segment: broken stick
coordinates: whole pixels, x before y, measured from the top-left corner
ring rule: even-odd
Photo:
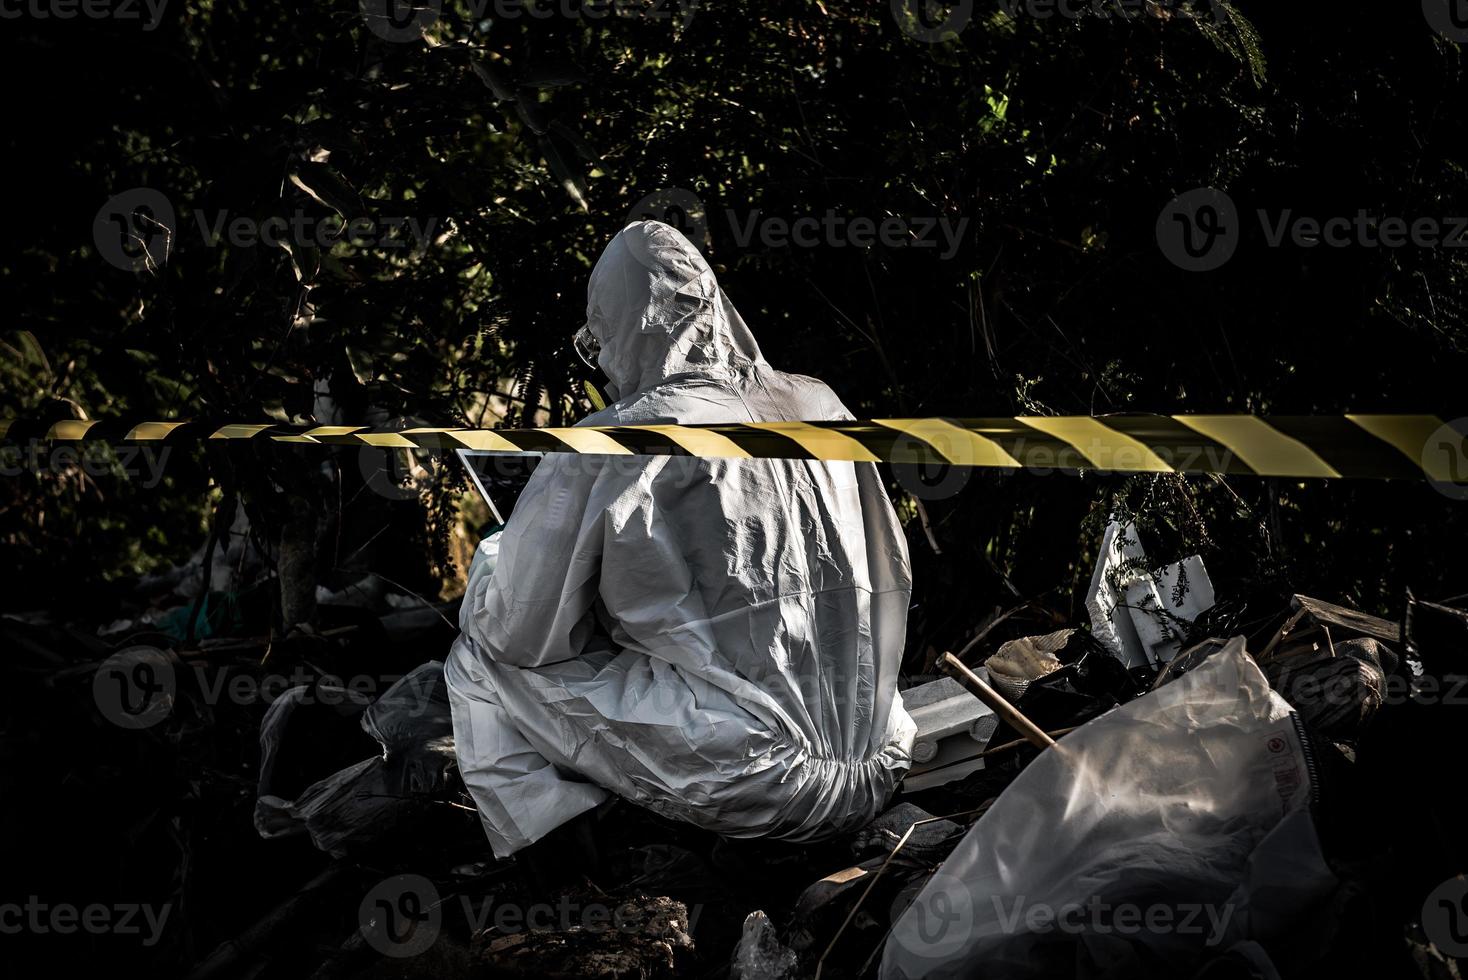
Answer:
[[[946,653],[938,660],[938,666],[957,680],[969,691],[1014,728],[1030,743],[1042,749],[1055,745],[1055,740],[1030,720],[1012,704],[958,659],[950,653]]]

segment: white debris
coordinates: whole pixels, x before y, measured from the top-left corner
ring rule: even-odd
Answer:
[[[1181,651],[1182,628],[1215,603],[1214,591],[1200,556],[1193,556],[1150,573],[1135,524],[1109,523],[1086,601],[1094,636],[1128,667],[1167,663]]]
[[[764,912],[756,910],[748,915],[731,964],[730,975],[733,980],[785,980],[793,975],[797,964],[797,954],[780,942],[774,927]]]
[[[977,757],[997,727],[997,720],[992,711],[953,679],[946,677],[902,691],[902,701],[917,728],[912,753],[914,764],[902,784],[910,792],[954,781],[983,767],[983,760]],[[977,667],[975,673],[992,680],[983,667]]]

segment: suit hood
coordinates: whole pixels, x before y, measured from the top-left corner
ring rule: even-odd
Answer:
[[[588,289],[587,325],[602,346],[597,363],[609,380],[613,398],[623,399],[685,375],[730,380],[763,360],[753,335],[719,286],[714,273],[696,247],[676,229],[657,221],[636,221],[615,235],[594,267]]]

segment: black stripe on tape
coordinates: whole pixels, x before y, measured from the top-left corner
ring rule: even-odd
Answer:
[[[1274,416],[1265,420],[1275,429],[1300,442],[1342,476],[1399,479],[1423,479],[1422,467],[1393,447],[1344,417]]]
[[[1254,471],[1227,445],[1206,436],[1169,416],[1147,415],[1115,415],[1097,418],[1103,425],[1143,443],[1162,460],[1179,472],[1196,474],[1207,473],[1254,475]]]

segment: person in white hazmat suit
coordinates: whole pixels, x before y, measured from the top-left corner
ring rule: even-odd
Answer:
[[[806,840],[855,829],[879,813],[909,763],[914,727],[896,690],[911,584],[905,539],[874,464],[793,460],[548,454],[536,469],[503,533],[496,567],[471,577],[461,610],[461,631],[445,667],[459,764],[497,857],[507,857],[615,794],[658,812],[730,836]],[[591,342],[615,403],[580,422],[581,426],[849,419],[848,412],[826,384],[772,369],[699,251],[678,231],[660,222],[635,222],[616,235],[592,271],[583,340]]]

